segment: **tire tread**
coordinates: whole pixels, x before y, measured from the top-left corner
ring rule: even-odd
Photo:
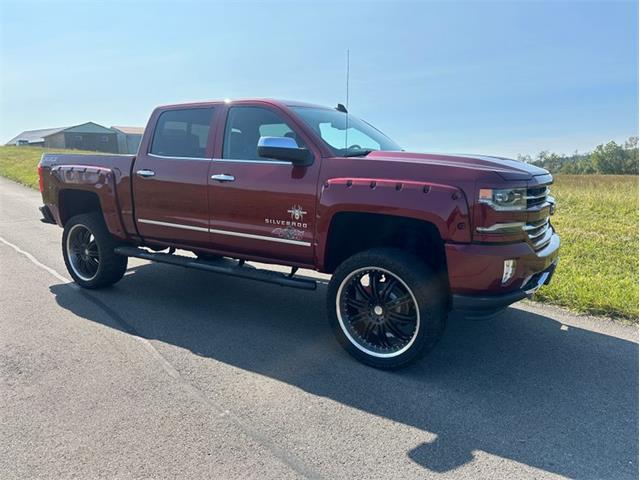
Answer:
[[[62,247],[64,260],[68,271],[78,285],[84,288],[91,289],[97,289],[109,286],[119,281],[124,275],[127,269],[128,257],[116,254],[113,250],[122,243],[114,238],[108,230],[100,213],[89,213],[87,214],[80,214],[73,217],[66,222],[62,239]],[[100,257],[100,265],[96,277],[88,281],[79,278],[72,269],[66,250],[66,242],[69,231],[73,226],[78,224],[85,225],[93,233],[98,249]]]
[[[340,344],[353,356],[360,361],[374,367],[384,369],[393,369],[402,367],[420,358],[433,349],[443,334],[447,315],[446,292],[437,274],[423,261],[415,255],[395,248],[384,247],[367,250],[354,255],[337,267],[330,281],[327,298],[327,309],[331,326]],[[410,286],[419,305],[422,331],[418,335],[412,347],[399,356],[390,358],[380,358],[367,355],[352,344],[344,334],[338,320],[336,308],[336,297],[341,283],[352,271],[365,266],[376,266],[384,268],[399,276]]]

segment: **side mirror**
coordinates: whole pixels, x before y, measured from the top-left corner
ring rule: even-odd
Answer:
[[[311,153],[308,149],[299,147],[293,138],[285,137],[260,137],[257,147],[257,152],[260,157],[269,158],[280,160],[289,161],[296,165],[307,165],[311,164],[313,159]]]

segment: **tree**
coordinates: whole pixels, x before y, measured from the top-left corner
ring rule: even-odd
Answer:
[[[609,141],[606,145],[598,145],[591,155],[591,162],[597,173],[606,174],[625,173],[626,157],[624,147],[613,141]]]
[[[547,151],[540,152],[533,160],[531,156],[518,155],[518,160],[544,168],[553,173],[580,174],[638,174],[639,161],[638,148],[639,141],[637,136],[632,136],[621,146],[613,141],[599,145],[591,153],[581,154],[576,151],[570,156],[557,154]]]
[[[638,175],[639,171],[639,163],[638,140],[639,140],[637,136],[633,136],[628,139],[625,143],[625,149],[627,156],[627,160],[626,169],[628,174],[633,174]]]

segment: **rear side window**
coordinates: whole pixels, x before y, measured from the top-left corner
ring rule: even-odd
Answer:
[[[200,108],[198,109],[169,110],[162,113],[157,121],[150,153],[158,155],[174,157],[201,158],[205,157],[213,111],[213,108]]]
[[[283,137],[289,137],[294,139],[300,147],[304,147],[304,143],[283,118],[272,110],[260,107],[240,106],[230,108],[227,120],[223,148],[222,159],[251,160],[269,160],[258,156],[257,151],[257,145],[260,137],[264,136]]]

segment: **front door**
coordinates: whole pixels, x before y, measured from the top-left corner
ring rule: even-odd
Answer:
[[[320,157],[316,153],[314,163],[309,166],[297,166],[287,162],[262,158],[257,155],[257,144],[260,136],[292,137],[302,147],[308,144],[284,113],[265,106],[229,106],[219,158],[214,158],[211,164],[209,177],[211,225],[211,243],[213,248],[238,254],[276,260],[280,259],[296,263],[311,264],[313,260],[313,234],[315,226],[316,190]]]
[[[210,106],[201,108],[173,109],[162,112],[156,120],[152,142],[136,157],[132,181],[137,227],[141,236],[150,240],[156,239],[164,243],[188,245],[207,245],[209,239],[208,172],[210,167],[212,152],[211,142],[209,141],[214,109]]]

